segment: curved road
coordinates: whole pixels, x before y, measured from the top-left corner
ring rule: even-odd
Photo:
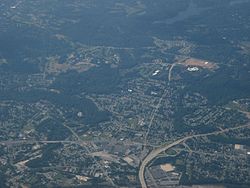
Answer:
[[[209,133],[199,134],[195,135],[187,136],[178,140],[170,144],[166,144],[161,146],[160,147],[153,150],[145,157],[140,166],[139,173],[139,178],[141,185],[142,188],[147,188],[146,181],[144,175],[146,166],[156,157],[161,153],[179,144],[184,141],[188,140],[188,139],[200,137],[213,135],[223,133],[232,130],[234,130],[242,128],[249,127],[250,125],[250,124],[245,124],[247,125],[237,126],[239,127],[230,128],[222,130]]]

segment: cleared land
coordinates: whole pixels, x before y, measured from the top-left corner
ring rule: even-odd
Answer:
[[[206,69],[216,69],[219,67],[216,64],[205,60],[203,60],[192,58],[189,58],[182,60],[179,62],[177,63],[185,66],[195,66],[200,67]]]
[[[174,166],[168,163],[166,164],[160,165],[161,169],[166,172],[170,172],[174,170]]]

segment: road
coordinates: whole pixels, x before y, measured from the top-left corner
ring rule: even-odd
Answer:
[[[234,130],[242,128],[250,127],[250,124],[245,124],[247,125],[242,125],[237,127],[231,128],[226,129],[209,133],[200,134],[187,136],[178,140],[177,140],[170,144],[166,144],[161,146],[160,147],[153,150],[145,157],[140,166],[139,173],[139,177],[140,183],[142,188],[147,188],[146,181],[144,176],[146,167],[149,163],[161,153],[189,139],[194,138],[206,136],[209,136],[219,134],[230,131],[230,130]]]
[[[74,130],[65,123],[62,125],[69,130],[78,141],[78,142],[82,143],[80,145],[84,147],[88,154],[89,155],[91,156],[91,152],[92,153],[89,149],[85,143],[78,135]],[[102,164],[98,161],[97,161],[95,157],[92,157],[92,158],[99,168],[103,173],[103,174],[107,179],[113,187],[116,187],[115,183],[113,181],[109,176],[107,172],[104,168]],[[65,117],[61,114],[63,114],[61,111],[57,110],[61,116],[65,121],[66,122],[67,122]]]
[[[63,143],[68,144],[79,144],[79,142],[75,141],[60,140],[56,141],[58,140],[51,141],[41,140],[9,140],[5,141],[1,141],[0,144],[8,145],[23,144],[32,144],[37,143],[52,144],[60,143],[65,144]]]
[[[148,144],[147,143],[147,139],[151,129],[153,122],[155,118],[155,116],[159,109],[161,105],[161,103],[164,97],[166,97],[167,91],[167,89],[165,89],[160,99],[159,100],[158,104],[156,105],[151,114],[150,122],[146,133],[145,136],[144,141],[144,145]]]
[[[168,83],[172,82],[171,81],[172,73],[173,68],[176,66],[176,63],[173,63],[169,69],[168,78]]]

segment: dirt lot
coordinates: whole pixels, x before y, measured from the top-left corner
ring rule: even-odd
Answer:
[[[172,164],[166,163],[168,164],[164,164],[160,166],[162,170],[166,172],[170,172],[174,170],[174,166],[170,165]]]
[[[208,61],[192,58],[188,58],[183,60],[182,60],[178,63],[183,65],[186,66],[194,66],[201,67],[205,69],[212,69],[210,70],[216,69],[219,67],[214,63]]]

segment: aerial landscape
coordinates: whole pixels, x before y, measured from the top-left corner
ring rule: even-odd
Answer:
[[[66,187],[97,188],[116,188],[250,188],[250,182],[250,0],[58,0],[0,0],[0,188]]]

